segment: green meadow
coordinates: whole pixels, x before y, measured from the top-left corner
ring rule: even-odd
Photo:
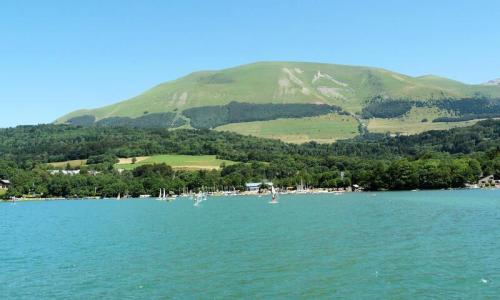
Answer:
[[[175,169],[198,170],[206,170],[219,169],[222,164],[230,165],[235,163],[234,162],[226,160],[217,159],[215,155],[201,155],[199,156],[187,155],[167,154],[165,155],[157,155],[146,157],[137,157],[135,163],[132,163],[132,158],[122,159],[121,158],[119,163],[115,165],[115,168],[120,169],[130,170],[142,165],[164,163]]]
[[[67,167],[69,163],[70,168],[76,168],[81,166],[86,165],[86,160],[68,160],[70,161],[56,162],[52,162],[47,165],[50,165],[57,169],[63,169]]]
[[[219,169],[222,164],[229,165],[234,163],[233,161],[217,159],[215,155],[200,155],[198,156],[192,155],[165,154],[163,155],[159,155],[136,157],[135,159],[135,163],[133,163],[133,158],[120,158],[118,163],[115,164],[115,168],[120,169],[131,170],[139,166],[149,164],[157,164],[164,163],[175,169],[198,170],[206,170]],[[86,160],[69,160],[71,161],[53,162],[48,164],[55,168],[62,169],[66,168],[69,164],[70,168],[77,168],[86,165]]]
[[[346,139],[354,137],[359,134],[358,129],[358,122],[352,116],[331,114],[323,116],[294,119],[282,119],[267,121],[262,121],[239,123],[235,123],[217,127],[216,130],[223,131],[231,131],[241,134],[281,140],[285,142],[296,143],[302,143],[314,140],[320,143],[330,143],[340,139]]]
[[[430,130],[445,130],[458,127],[470,126],[478,122],[480,120],[474,120],[459,122],[439,122],[433,123],[432,120],[439,117],[448,117],[453,116],[449,113],[435,108],[429,108],[427,107],[421,108],[413,107],[411,111],[401,118],[391,118],[387,119],[377,118],[369,119],[367,128],[370,132],[377,133],[382,133],[401,134],[408,135],[415,134]]]
[[[408,122],[401,119],[370,119],[368,126],[368,131],[375,133],[387,133],[408,135],[421,133],[425,131],[434,130],[447,130],[452,128],[469,126],[474,124],[481,120],[476,120],[457,122],[440,122],[436,123],[428,122],[424,123],[420,122]]]

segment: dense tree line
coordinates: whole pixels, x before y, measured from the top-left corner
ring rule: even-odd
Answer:
[[[133,157],[157,154],[172,153],[194,155],[216,155],[220,158],[244,162],[253,161],[272,161],[284,156],[355,156],[369,158],[386,158],[414,156],[423,151],[444,152],[452,154],[466,154],[490,149],[498,146],[500,134],[500,121],[487,120],[470,127],[458,128],[447,131],[431,131],[416,135],[392,137],[380,134],[369,134],[350,140],[339,141],[332,144],[320,144],[313,142],[300,145],[288,144],[279,141],[239,135],[234,133],[205,130],[181,130],[149,129],[118,127],[80,127],[64,125],[51,125],[21,126],[14,128],[0,129],[0,158],[12,160],[24,167],[30,167],[34,164],[80,159],[106,154],[118,157]]]
[[[233,133],[199,130],[136,129],[119,127],[81,127],[62,125],[21,126],[7,129],[0,129],[0,178],[10,179],[13,183],[9,194],[18,195],[30,193],[64,197],[95,196],[113,197],[120,193],[124,195],[155,194],[160,187],[176,193],[186,190],[198,190],[202,188],[214,190],[231,189],[243,189],[246,182],[268,179],[283,187],[293,187],[302,182],[313,187],[336,188],[357,184],[369,190],[461,187],[468,183],[475,182],[480,176],[492,174],[500,177],[500,121],[487,120],[470,127],[458,128],[448,131],[430,131],[418,135],[392,137],[381,135],[369,135],[350,140],[329,144],[308,143],[301,145],[288,144],[278,141],[238,135]],[[197,154],[210,154],[241,163],[224,167],[219,171],[175,171],[167,166],[143,166],[131,171],[118,172],[114,167],[117,157],[133,157],[160,153]],[[48,162],[87,158],[88,165],[81,167],[81,174],[73,176],[50,175]]]
[[[436,102],[436,106],[442,109],[452,112],[457,116],[454,118],[438,118],[433,121],[438,122],[444,122],[463,121],[484,118],[495,118],[500,117],[500,99],[492,99],[478,95],[477,97],[461,99],[457,100],[447,99]]]
[[[362,110],[362,117],[366,119],[373,118],[393,118],[400,117],[404,115],[410,111],[414,107],[422,107],[426,104],[421,101],[406,100],[394,99],[385,99],[381,97],[374,97]]]
[[[298,118],[324,115],[329,113],[342,111],[340,107],[323,104],[273,104],[271,103],[263,104],[243,103],[234,101],[226,105],[210,106],[206,106],[191,108],[183,111],[183,114],[190,119],[190,123],[193,128],[203,129],[212,128],[226,124],[235,123],[272,120],[280,118]]]
[[[281,118],[299,118],[323,115],[334,112],[346,114],[340,107],[334,105],[320,104],[277,104],[267,103],[263,104],[243,103],[234,101],[226,105],[204,106],[187,109],[182,112],[183,118],[175,112],[155,113],[149,113],[145,111],[143,116],[135,118],[125,117],[114,117],[106,118],[96,121],[95,117],[90,115],[78,116],[68,120],[68,124],[78,126],[115,126],[139,128],[178,128],[188,123],[184,117],[189,118],[191,127],[199,129],[208,129],[227,124],[255,121],[263,121]],[[405,115],[414,107],[432,107],[452,113],[453,117],[438,117],[432,122],[454,122],[485,118],[500,118],[500,99],[489,98],[482,95],[477,95],[469,98],[457,99],[448,98],[437,100],[392,99],[380,96],[372,97],[362,110],[361,116],[366,119],[373,118],[397,118]]]
[[[91,156],[109,153],[123,157],[129,157],[165,153],[195,154],[214,154],[226,159],[241,161],[259,160],[270,161],[273,157],[284,153],[296,155],[347,155],[375,157],[387,157],[391,155],[413,155],[424,149],[454,153],[467,153],[478,150],[483,150],[495,143],[500,131],[497,121],[486,121],[469,128],[459,128],[448,131],[432,131],[412,136],[402,136],[393,138],[382,135],[371,135],[353,140],[343,141],[333,144],[318,144],[313,142],[302,145],[287,144],[277,141],[248,137],[226,132],[183,130],[172,131],[151,129],[107,128],[84,128],[51,125],[27,126],[0,130],[0,155],[13,157],[23,162],[27,160],[43,162],[61,161],[75,159],[86,159]]]
[[[434,122],[454,122],[461,121],[484,118],[495,118],[500,117],[500,99],[494,99],[478,95],[470,98],[456,99],[447,99],[423,101],[419,101],[408,99],[387,99],[379,96],[371,99],[363,109],[362,114],[362,118],[394,118],[403,116],[407,113],[414,107],[434,107],[452,113],[456,117],[440,117],[435,119]]]

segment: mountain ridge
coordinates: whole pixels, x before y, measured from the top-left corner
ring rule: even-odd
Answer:
[[[359,112],[363,106],[363,101],[378,95],[417,99],[421,100],[472,96],[476,91],[496,97],[500,96],[500,89],[494,90],[492,86],[472,85],[434,75],[427,75],[414,77],[377,67],[355,66],[306,62],[278,62],[262,61],[219,70],[206,70],[193,72],[179,78],[159,84],[134,97],[102,107],[78,110],[57,119],[55,123],[64,123],[71,117],[87,114],[95,115],[97,119],[116,116],[131,117],[138,117],[146,113],[166,112],[205,105],[218,105],[236,101],[254,103],[310,103],[319,102],[327,104],[335,104],[354,112]]]
[[[484,83],[484,85],[487,85],[500,86],[500,78],[498,78],[496,79],[490,80]]]
[[[417,133],[424,130],[450,128],[478,119],[500,117],[500,85],[473,85],[434,75],[410,76],[382,68],[307,62],[272,62],[264,61],[218,70],[208,70],[192,72],[177,79],[161,83],[129,99],[98,108],[77,110],[59,118],[54,122],[80,125],[181,128],[208,128],[247,133],[244,126],[229,126],[236,123],[259,122],[250,124],[262,135],[297,141],[322,140],[338,140],[337,132],[343,132],[343,136],[361,134],[373,130],[386,130],[391,133],[401,133],[401,122],[405,123],[405,128],[418,128]],[[293,131],[280,127],[287,123],[276,119],[300,120],[301,127]],[[432,123],[435,122],[456,122],[450,125]],[[353,122],[359,123],[358,130],[353,129]]]

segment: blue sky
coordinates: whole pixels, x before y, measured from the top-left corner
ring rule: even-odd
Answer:
[[[470,83],[480,83],[500,76],[500,1],[288,1],[61,1],[43,1],[1,0],[0,8],[0,127],[51,122],[60,115],[79,108],[93,108],[129,98],[157,84],[198,70],[223,68],[256,61],[271,60],[308,61],[377,66],[411,75],[435,74]]]

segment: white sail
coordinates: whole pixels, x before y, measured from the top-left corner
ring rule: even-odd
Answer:
[[[165,200],[166,198],[166,193],[165,189],[161,188],[160,187],[159,195],[157,199],[158,200]]]
[[[195,196],[194,199],[194,206],[198,206],[201,201],[202,194],[200,190]]]
[[[272,199],[270,203],[278,203],[277,198],[277,194],[275,189],[274,186],[271,186],[271,193]]]

